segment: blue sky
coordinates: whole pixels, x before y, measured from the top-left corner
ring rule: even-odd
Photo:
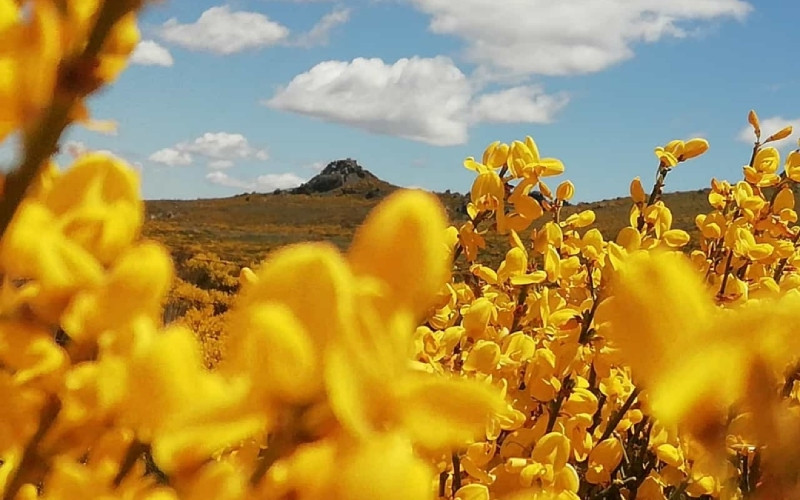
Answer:
[[[466,192],[474,175],[460,165],[466,156],[480,156],[488,143],[534,137],[543,155],[560,157],[576,187],[576,200],[588,201],[625,195],[634,175],[651,184],[656,161],[652,148],[672,140],[705,136],[712,146],[705,156],[681,166],[668,177],[668,191],[706,188],[711,177],[737,180],[753,143],[745,131],[748,110],[757,109],[766,135],[791,122],[797,131],[779,146],[784,152],[796,148],[800,129],[800,66],[797,62],[796,22],[800,15],[800,2],[793,0],[376,0],[331,1],[253,0],[169,0],[149,6],[140,19],[142,42],[118,82],[90,101],[93,117],[118,121],[117,135],[105,135],[74,127],[65,134],[60,164],[69,164],[69,153],[86,149],[110,151],[141,168],[143,196],[148,199],[195,199],[289,187],[309,178],[330,161],[350,156],[378,176],[397,185]],[[5,144],[0,160],[8,159],[10,146]]]

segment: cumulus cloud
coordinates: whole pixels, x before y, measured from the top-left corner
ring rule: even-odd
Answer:
[[[300,35],[294,43],[295,45],[303,47],[310,47],[320,45],[327,45],[330,33],[334,28],[347,22],[350,17],[350,9],[344,8],[336,8],[331,12],[322,17],[308,32]]]
[[[181,150],[217,160],[228,160],[254,158],[261,160],[265,160],[269,158],[267,150],[252,147],[246,137],[241,134],[235,133],[219,132],[215,133],[208,132],[188,143],[183,143],[179,145]]]
[[[369,59],[359,58],[350,61],[324,61],[296,77],[286,86],[278,90],[273,97],[262,102],[271,108],[294,112],[333,122],[342,123],[376,133],[396,136],[440,146],[463,144],[468,140],[468,127],[482,121],[545,123],[553,121],[553,115],[566,104],[566,95],[549,96],[539,87],[523,87],[510,89],[494,94],[478,95],[479,88],[447,57],[439,56],[432,58],[403,58],[391,65],[378,58]],[[505,106],[500,110],[489,110],[492,104]]]
[[[211,8],[203,12],[196,22],[184,24],[173,18],[164,23],[159,32],[163,39],[188,49],[225,55],[252,49],[256,49],[278,44],[288,37],[289,29],[260,13],[243,11],[231,11],[228,5]]]
[[[241,134],[224,132],[207,132],[192,141],[181,142],[171,147],[162,149],[152,154],[149,158],[152,161],[170,166],[191,165],[197,156],[208,160],[208,167],[212,169],[225,169],[234,166],[237,160],[252,159],[264,161],[270,157],[267,149],[260,149],[251,145],[246,137]]]
[[[224,172],[217,171],[207,173],[206,178],[209,182],[220,185],[250,191],[269,192],[278,189],[288,189],[296,187],[306,181],[304,179],[292,173],[270,174],[261,175],[252,180],[243,180],[229,175]]]
[[[508,123],[518,123],[523,122],[546,123],[552,122],[554,115],[564,107],[570,101],[566,93],[546,94],[541,86],[519,86],[493,93],[489,93],[479,96],[472,108],[472,117],[475,122]]]
[[[142,40],[137,45],[131,57],[131,63],[141,65],[153,65],[169,67],[173,66],[174,61],[169,51],[164,47],[152,40]]]
[[[797,144],[798,137],[800,137],[800,118],[790,119],[786,119],[780,116],[759,119],[761,131],[762,140],[779,131],[788,125],[793,126],[793,133],[786,138],[779,141],[772,142],[768,145],[778,148],[794,148]],[[752,144],[756,140],[751,126],[748,125],[740,130],[736,138],[740,141]]]
[[[677,38],[686,37],[698,23],[730,18],[741,20],[752,10],[752,6],[741,0],[594,0],[575,0],[556,2],[549,0],[463,0],[410,0],[414,6],[431,16],[429,28],[434,33],[459,37],[466,42],[466,58],[492,71],[513,75],[526,74],[567,75],[597,72],[634,56],[634,44],[655,42],[668,37]]]
[[[189,165],[193,162],[191,155],[183,151],[173,148],[164,148],[151,154],[148,158],[150,161],[163,164],[169,166],[184,166]]]

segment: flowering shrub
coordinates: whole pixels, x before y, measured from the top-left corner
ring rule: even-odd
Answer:
[[[140,237],[144,213],[137,174],[120,160],[87,153],[62,172],[50,158],[65,127],[74,120],[95,128],[83,99],[117,77],[138,39],[134,16],[141,3],[133,0],[0,0],[0,140],[17,131],[23,139],[23,161],[4,179],[0,207],[0,487],[4,499],[354,499],[627,498],[792,498],[798,494],[799,342],[795,331],[800,303],[794,185],[800,181],[800,150],[782,160],[770,143],[792,133],[789,127],[763,139],[755,112],[749,115],[757,139],[742,182],[712,181],[709,213],[696,216],[702,239],[687,255],[688,233],[672,228],[672,214],[660,199],[669,172],[709,148],[705,140],[673,141],[657,149],[656,183],[648,196],[638,178],[632,181],[630,223],[608,242],[595,227],[593,211],[560,216],[576,187],[566,180],[552,190],[543,180],[564,173],[560,160],[541,157],[534,139],[489,145],[480,162],[468,157],[464,166],[476,172],[466,224],[449,228],[443,208],[434,196],[415,189],[392,194],[370,214],[345,254],[328,243],[295,244],[274,252],[255,270],[241,269],[238,289],[215,331],[225,330],[225,349],[214,371],[204,366],[194,318],[164,325],[164,307],[175,273],[166,248]],[[508,236],[509,251],[496,269],[480,263],[487,230]],[[207,291],[178,281],[177,292],[203,315]],[[237,284],[198,265],[206,278],[232,290]],[[466,267],[466,280],[451,279]]]
[[[167,324],[174,322],[187,326],[195,335],[200,342],[204,364],[210,368],[216,366],[222,358],[225,349],[224,330],[228,309],[230,308],[234,292],[239,289],[238,267],[221,259],[215,254],[200,253],[192,255],[184,260],[173,257],[176,267],[176,276],[168,293],[162,320]]]
[[[758,117],[749,113],[756,140],[743,180],[734,185],[713,179],[708,199],[711,210],[695,219],[702,238],[695,251],[681,252],[691,239],[685,231],[672,228],[672,214],[660,199],[666,176],[681,163],[706,152],[706,140],[674,141],[654,151],[658,161],[655,184],[648,195],[637,177],[629,186],[632,203],[629,224],[610,242],[592,227],[596,216],[590,209],[561,219],[561,207],[574,195],[574,185],[564,180],[553,192],[543,179],[564,172],[560,161],[540,156],[534,139],[489,145],[480,163],[469,157],[464,166],[478,173],[471,192],[468,223],[448,229],[453,255],[470,268],[475,279],[448,285],[437,308],[416,332],[417,359],[434,372],[458,374],[494,383],[506,397],[507,415],[487,427],[486,438],[463,448],[450,460],[439,461],[443,489],[487,498],[504,497],[525,486],[529,496],[548,494],[556,498],[740,498],[760,492],[767,499],[794,495],[799,455],[788,445],[800,429],[797,395],[798,368],[796,330],[800,302],[794,186],[799,179],[800,150],[790,153],[781,172],[779,151],[768,144],[792,134],[789,126],[762,140]],[[510,249],[496,270],[478,262],[487,230],[507,234]],[[534,219],[549,218],[539,229],[529,229]],[[538,187],[543,203],[528,194]]]

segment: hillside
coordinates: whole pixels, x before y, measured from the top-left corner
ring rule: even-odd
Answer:
[[[198,252],[211,252],[238,265],[248,265],[259,261],[272,250],[282,245],[304,241],[329,241],[343,249],[347,247],[355,230],[374,206],[386,195],[399,188],[378,178],[351,159],[331,163],[319,174],[298,188],[267,194],[243,194],[227,198],[180,201],[159,200],[146,202],[147,218],[144,230],[145,235],[165,243],[178,261]],[[596,226],[608,238],[613,238],[619,230],[626,225],[631,204],[627,197],[590,203],[581,203],[563,208],[564,216],[587,209],[595,210],[597,218]],[[707,190],[664,194],[664,200],[674,213],[674,227],[696,234],[694,219],[696,214],[708,211]],[[459,193],[437,193],[455,224],[466,220],[462,210],[468,197]],[[501,259],[505,242],[498,238],[489,239],[488,260],[497,264]]]

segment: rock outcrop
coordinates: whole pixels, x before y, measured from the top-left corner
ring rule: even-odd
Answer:
[[[362,195],[367,198],[380,197],[398,188],[382,180],[361,166],[352,158],[330,162],[321,172],[299,187],[289,190],[293,194],[326,194],[341,195],[345,194]]]

